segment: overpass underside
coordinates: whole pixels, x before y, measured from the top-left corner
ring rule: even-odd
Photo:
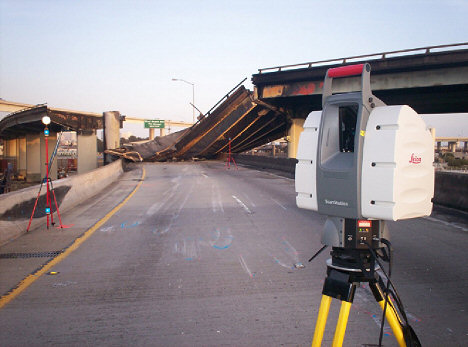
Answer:
[[[227,96],[221,104],[191,127],[164,137],[157,137],[153,140],[144,142],[133,143],[121,148],[107,151],[107,153],[135,161],[158,161],[191,159],[195,157],[212,158],[227,152],[238,153],[246,151],[285,136],[289,125],[287,115],[278,109],[260,101],[254,100],[252,92],[242,86]]]

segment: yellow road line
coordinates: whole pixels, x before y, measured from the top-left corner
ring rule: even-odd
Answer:
[[[130,194],[119,204],[96,223],[81,236],[74,241],[65,251],[53,259],[37,271],[29,275],[20,282],[17,287],[7,294],[0,298],[0,309],[1,309],[20,294],[41,276],[49,271],[52,267],[56,265],[66,258],[93,234],[97,230],[111,218],[116,212],[122,208],[141,186],[146,175],[146,172],[143,166],[141,180]]]

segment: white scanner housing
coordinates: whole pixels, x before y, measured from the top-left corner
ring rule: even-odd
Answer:
[[[383,106],[376,108],[372,111],[367,124],[363,150],[361,189],[362,215],[366,218],[374,218],[388,220],[395,220],[412,218],[430,215],[432,208],[432,199],[434,191],[434,170],[433,166],[434,154],[433,138],[421,117],[410,106]]]
[[[359,196],[355,199],[360,206],[356,209],[358,215],[344,217],[391,220],[398,220],[426,216],[431,213],[434,188],[433,147],[433,139],[422,118],[410,106],[376,106],[370,113],[365,130],[357,128],[355,136],[361,137],[362,148],[355,147],[353,155],[362,156],[356,182],[350,181],[345,183],[351,188],[360,186]],[[327,190],[334,190],[329,186],[317,185],[317,175],[321,173],[320,148],[320,127],[324,125],[322,111],[315,111],[310,113],[304,124],[304,130],[300,137],[297,155],[298,162],[296,166],[295,188],[297,193],[297,207],[339,216],[339,212],[332,214],[328,206],[317,197],[327,196]],[[342,201],[335,196],[341,193],[334,191],[336,204],[349,204],[344,197]],[[338,183],[340,175],[335,175]]]

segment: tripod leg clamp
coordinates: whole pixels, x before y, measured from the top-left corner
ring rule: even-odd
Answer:
[[[331,268],[325,280],[322,293],[324,295],[330,296],[334,298],[352,303],[354,298],[356,287],[350,280],[350,275],[346,273]]]

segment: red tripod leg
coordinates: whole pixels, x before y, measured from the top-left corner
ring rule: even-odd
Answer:
[[[234,157],[232,157],[232,160],[235,165],[236,169],[238,170],[237,164],[236,163]]]
[[[54,201],[58,217],[59,218],[60,228],[63,228],[63,224],[62,223],[60,214],[58,206],[56,199],[56,196],[54,191],[53,189],[51,190],[54,198]]]
[[[50,196],[50,192],[52,192],[55,199],[55,194],[54,194],[50,178],[49,179],[48,183],[49,191],[49,204],[51,220],[51,225],[55,225],[55,223],[53,217],[52,200],[52,198]],[[50,188],[49,186],[50,183]]]
[[[42,182],[37,196],[35,202],[33,209],[28,225],[26,232],[28,232],[34,215],[40,195],[43,183]]]

